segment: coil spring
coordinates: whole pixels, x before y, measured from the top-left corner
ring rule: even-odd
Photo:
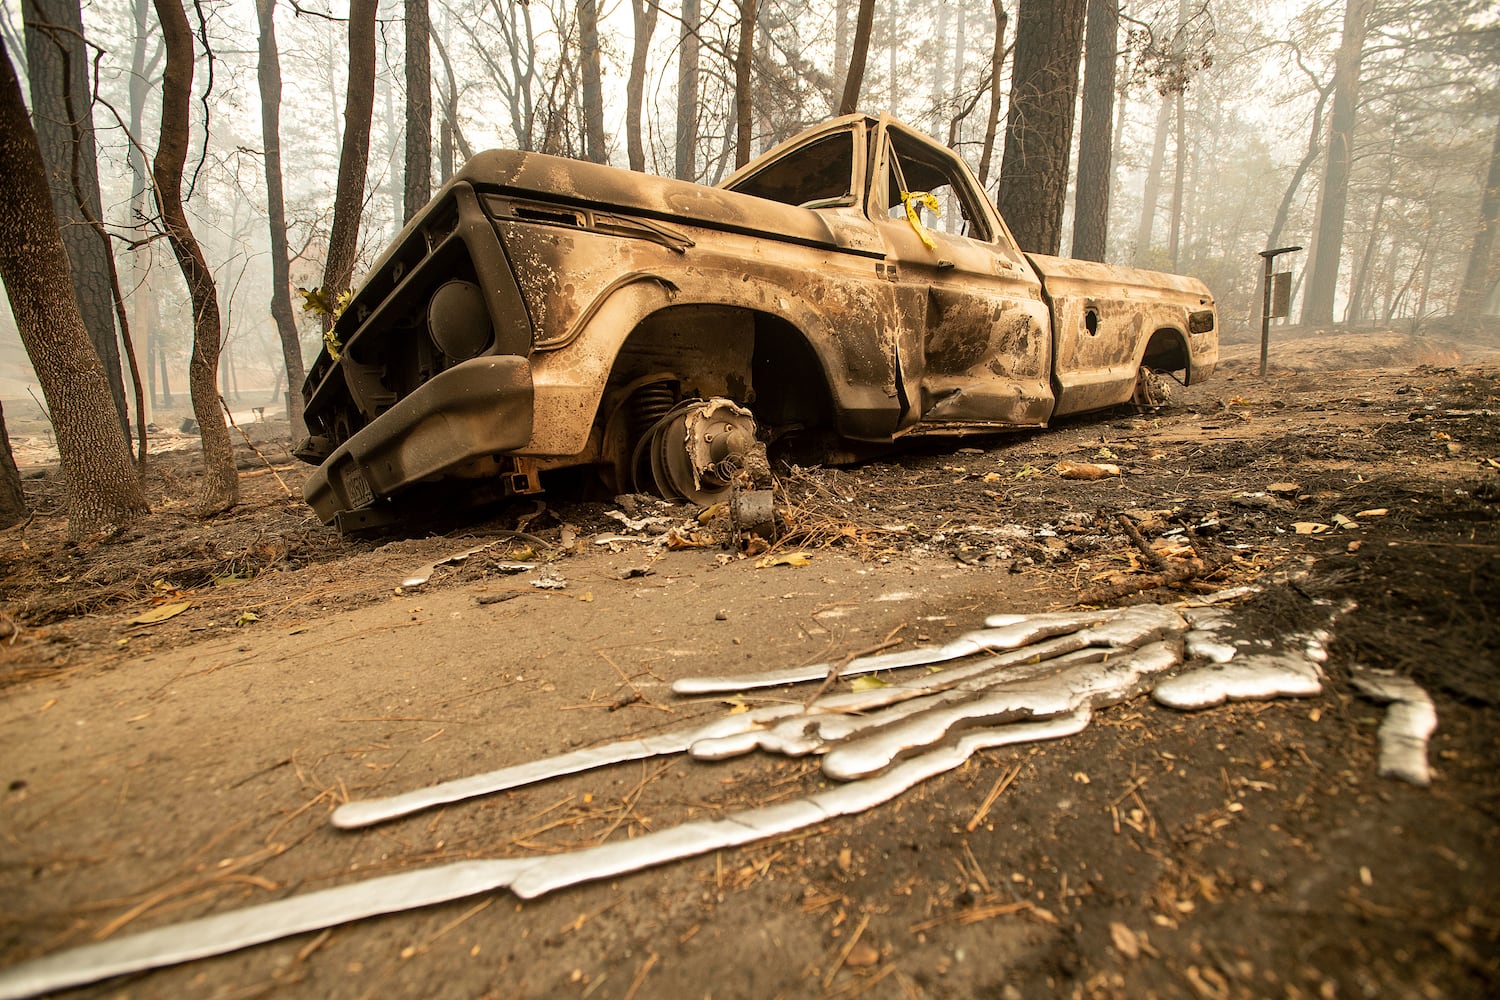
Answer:
[[[677,404],[677,387],[674,381],[663,379],[639,387],[631,396],[629,421],[630,437],[632,441],[638,441]]]

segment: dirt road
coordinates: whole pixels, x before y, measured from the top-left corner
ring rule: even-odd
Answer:
[[[849,470],[783,470],[780,503],[790,531],[772,552],[743,557],[703,538],[723,527],[647,503],[521,502],[440,537],[340,541],[262,472],[245,479],[250,504],[207,526],[189,514],[190,472],[166,468],[153,518],[124,540],[59,550],[55,478],[28,483],[43,517],[0,538],[5,643],[0,671],[0,965],[213,912],[453,860],[552,854],[811,794],[828,785],[814,760],[753,756],[715,763],[666,756],[436,809],[363,832],[328,825],[335,805],[718,716],[765,698],[676,698],[669,682],[688,675],[761,671],[945,641],[996,614],[1179,600],[1250,582],[1265,588],[1235,612],[1271,640],[1308,627],[1342,604],[1321,695],[1181,713],[1138,699],[1105,710],[1078,736],[986,751],[880,808],[760,842],[522,901],[503,890],[114,981],[81,994],[136,997],[635,996],[1484,996],[1500,987],[1496,700],[1500,693],[1500,368],[1488,363],[1336,371],[1283,368],[1261,381],[1243,361],[1154,414],[1122,411],[1033,435],[943,445]],[[1356,663],[1413,676],[1438,705],[1428,789],[1376,777],[1378,707],[1348,685]],[[413,589],[400,584],[429,562],[495,541]],[[1119,465],[1121,476],[1063,479],[1058,462]],[[186,604],[159,623],[130,624],[137,617]],[[301,470],[276,466],[294,490]]]

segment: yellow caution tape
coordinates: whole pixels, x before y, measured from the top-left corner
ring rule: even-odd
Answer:
[[[909,223],[924,245],[931,250],[936,249],[936,245],[924,226],[920,218],[919,207],[926,207],[932,210],[936,216],[940,216],[941,210],[937,197],[929,192],[912,192],[902,191],[900,195]]]

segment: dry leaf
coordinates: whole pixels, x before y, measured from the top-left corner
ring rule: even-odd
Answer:
[[[1119,476],[1123,473],[1118,465],[1105,463],[1078,463],[1066,461],[1056,463],[1054,470],[1062,479],[1083,480],[1095,480]]]
[[[192,606],[190,601],[180,602],[160,605],[129,620],[126,624],[141,625],[155,624],[165,621],[186,611]]]
[[[1296,533],[1305,535],[1318,534],[1331,530],[1330,525],[1317,522],[1294,522],[1292,526]]]
[[[674,551],[710,547],[717,544],[712,534],[705,532],[683,532],[673,528],[666,533],[666,544],[668,549]]]
[[[804,567],[810,565],[811,555],[804,551],[798,551],[777,556],[769,557],[758,562],[756,566],[761,569],[780,566]]]
[[[1137,959],[1140,954],[1140,944],[1137,936],[1131,929],[1121,922],[1111,922],[1109,927],[1112,944],[1126,959]]]

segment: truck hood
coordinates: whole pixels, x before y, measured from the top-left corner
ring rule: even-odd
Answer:
[[[475,154],[456,174],[453,181],[466,181],[477,188],[589,209],[626,212],[661,220],[758,235],[810,245],[835,247],[835,237],[823,219],[814,211],[707,186],[588,162],[530,152],[494,150]]]

